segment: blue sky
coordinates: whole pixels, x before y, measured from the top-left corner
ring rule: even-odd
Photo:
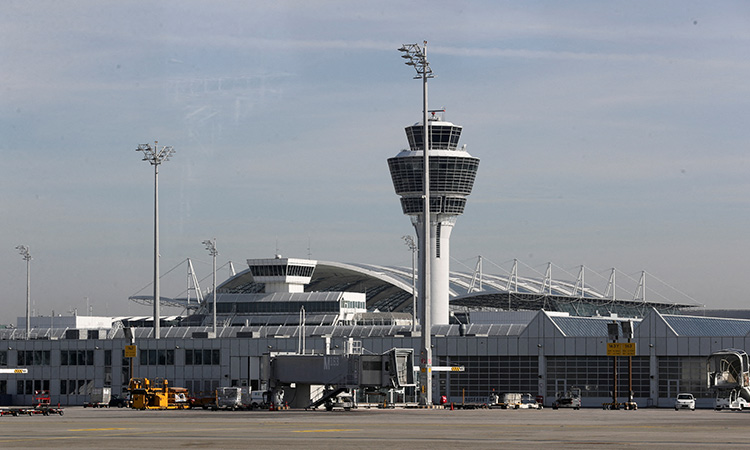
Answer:
[[[421,87],[396,50],[402,44],[428,40],[428,58],[437,77],[430,82],[430,106],[447,108],[446,118],[465,127],[461,141],[481,162],[474,191],[452,235],[453,270],[468,270],[482,254],[485,271],[505,273],[515,257],[522,262],[522,274],[544,273],[548,261],[554,262],[553,276],[571,279],[584,264],[589,284],[603,291],[610,268],[616,267],[623,299],[632,296],[641,270],[651,273],[649,300],[703,303],[712,308],[745,307],[750,189],[748,146],[750,139],[750,6],[745,2],[650,1],[422,2],[277,1],[273,2],[134,1],[8,2],[0,19],[2,92],[0,99],[0,231],[0,280],[6,324],[25,313],[25,263],[13,247],[28,244],[33,257],[31,297],[38,315],[84,308],[88,297],[95,314],[149,314],[151,309],[126,300],[151,281],[153,237],[153,169],[134,151],[138,144],[155,141],[174,146],[177,154],[160,168],[162,274],[190,256],[208,287],[211,261],[200,241],[216,236],[220,265],[231,259],[242,270],[247,258],[270,257],[275,253],[326,260],[409,266],[411,257],[400,236],[414,233],[393,191],[386,160],[407,145],[403,128],[421,119]],[[163,280],[162,295],[175,295],[187,285],[183,268]]]

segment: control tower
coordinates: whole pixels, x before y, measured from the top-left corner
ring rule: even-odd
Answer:
[[[480,159],[471,156],[466,150],[466,146],[458,147],[462,127],[443,120],[442,111],[431,111],[428,119],[429,139],[429,165],[430,223],[429,250],[431,273],[430,281],[431,303],[431,319],[433,325],[449,324],[449,278],[450,236],[458,215],[463,213],[467,196],[471,193]],[[410,149],[402,150],[397,156],[387,159],[396,194],[400,196],[403,213],[410,217],[418,236],[425,229],[423,223],[423,175],[424,127],[423,123],[417,123],[405,129]]]

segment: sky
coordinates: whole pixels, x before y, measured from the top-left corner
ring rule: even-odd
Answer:
[[[574,279],[584,264],[587,284],[603,292],[612,267],[617,270],[618,298],[634,298],[641,272],[647,271],[647,300],[704,305],[708,308],[746,308],[750,210],[750,4],[743,1],[521,1],[415,2],[287,1],[7,1],[0,16],[0,277],[3,324],[26,314],[26,265],[16,246],[30,247],[30,292],[33,314],[149,315],[153,308],[128,301],[130,294],[149,295],[153,272],[154,170],[135,150],[142,143],[172,146],[176,154],[159,167],[161,294],[175,297],[187,288],[186,258],[191,258],[203,288],[211,287],[211,260],[201,241],[216,237],[219,267],[231,260],[239,272],[247,259],[280,255],[330,261],[410,266],[412,256],[401,237],[415,233],[395,196],[386,161],[408,145],[403,128],[421,120],[422,88],[397,50],[402,44],[427,42],[428,61],[436,77],[429,82],[429,108],[446,108],[445,119],[464,127],[460,144],[481,161],[474,189],[451,237],[451,270],[472,271],[481,254],[484,272],[506,274],[518,258],[521,276],[542,276],[551,261],[553,278]],[[226,267],[219,270],[219,281],[230,275]]]

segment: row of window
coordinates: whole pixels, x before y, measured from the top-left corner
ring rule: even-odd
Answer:
[[[430,149],[447,149],[454,150],[457,148],[461,132],[463,128],[459,126],[437,125],[429,125]],[[405,128],[410,148],[415,151],[424,149],[424,125],[414,125]]]
[[[288,276],[311,277],[314,270],[314,266],[283,265],[252,265],[250,269],[253,276]]]
[[[170,349],[166,350],[162,349],[158,350],[152,349],[141,349],[139,353],[139,359],[140,365],[174,365],[175,361],[175,350]]]
[[[162,350],[140,349],[139,359],[140,365],[175,365],[175,350]],[[60,366],[94,366],[94,350],[60,350]],[[30,350],[28,351],[18,351],[18,366],[46,366],[50,365],[51,350]],[[220,350],[186,350],[186,364],[211,365],[220,365]],[[104,350],[104,367],[112,366],[112,350]],[[0,356],[0,366],[7,366],[7,351],[1,351]],[[129,358],[123,358],[123,367],[129,366]]]
[[[61,360],[60,364],[64,366],[75,366],[94,365],[94,350],[60,350]]]
[[[17,356],[18,364],[19,366],[46,365],[50,365],[50,350],[29,350],[27,351],[18,351]]]
[[[284,302],[225,302],[217,303],[217,313],[225,313],[298,313],[304,306],[306,313],[325,313],[336,314],[340,312],[340,304],[336,301],[310,301],[304,302],[286,301]],[[212,310],[212,304],[208,303],[210,313]]]
[[[190,392],[192,396],[198,397],[203,396],[212,396],[215,392],[219,385],[219,380],[185,380],[185,388]]]
[[[26,395],[32,395],[39,391],[49,391],[50,380],[38,380],[17,380],[17,388],[16,393],[19,395],[25,394]]]
[[[220,349],[185,349],[185,365],[220,365]],[[142,349],[139,353],[139,359],[140,365],[158,365],[162,366],[175,364],[175,350],[164,350]]]
[[[435,214],[439,213],[450,214],[463,214],[466,203],[466,198],[458,197],[436,196],[430,196],[430,212]],[[423,211],[424,200],[419,197],[400,197],[403,214],[421,214]]]
[[[216,349],[205,349],[201,350],[197,349],[185,349],[185,365],[220,365],[220,350]]]
[[[91,394],[94,385],[93,380],[60,380],[60,395],[87,395]]]
[[[435,193],[446,192],[469,195],[472,190],[479,164],[479,159],[471,157],[461,157],[438,156],[430,158],[430,191]],[[423,192],[423,157],[394,157],[387,160],[395,191],[399,195],[407,193],[416,193]]]

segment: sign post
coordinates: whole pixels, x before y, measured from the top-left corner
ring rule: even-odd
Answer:
[[[133,377],[133,361],[137,356],[137,346],[135,345],[126,345],[125,348],[124,353],[124,357],[130,359],[129,365],[130,371],[130,379],[134,378]]]

